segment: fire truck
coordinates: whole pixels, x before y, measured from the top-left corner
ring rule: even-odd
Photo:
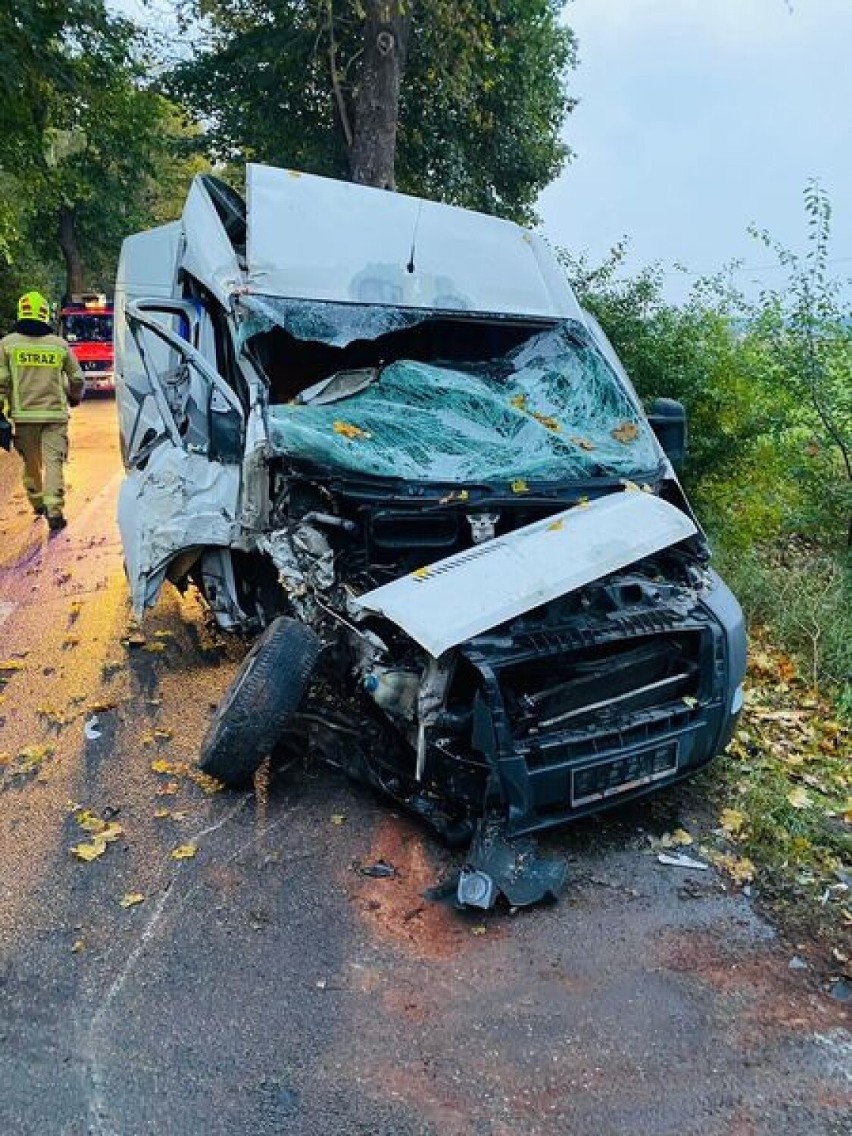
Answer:
[[[94,293],[72,294],[70,301],[62,306],[59,313],[59,333],[67,340],[83,371],[86,383],[87,393],[114,393],[113,304],[104,294]]]

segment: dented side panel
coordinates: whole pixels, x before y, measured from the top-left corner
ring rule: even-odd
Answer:
[[[129,471],[119,494],[118,517],[134,611],[139,614],[156,602],[170,562],[179,551],[202,547],[229,546],[239,535],[238,517],[240,466],[212,463],[204,457],[164,444],[153,451],[144,470],[136,469]]]

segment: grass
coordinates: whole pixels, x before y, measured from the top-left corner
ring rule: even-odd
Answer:
[[[789,934],[814,935],[832,954],[834,964],[847,968],[852,951],[852,612],[852,570],[849,565],[801,541],[790,541],[782,548],[756,549],[733,558],[719,557],[721,569],[746,610],[750,631],[749,668],[745,709],[733,741],[715,769],[714,785],[719,824],[711,856],[738,881],[752,886]]]

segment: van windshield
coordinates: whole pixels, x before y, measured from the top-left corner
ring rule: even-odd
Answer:
[[[657,471],[661,454],[650,427],[597,347],[571,323],[564,323],[530,336],[505,354],[485,362],[466,363],[398,358],[379,366],[376,374],[352,393],[328,402],[287,402],[269,407],[270,438],[275,451],[354,473],[425,482],[475,482],[527,479],[557,481],[616,476],[636,478]]]

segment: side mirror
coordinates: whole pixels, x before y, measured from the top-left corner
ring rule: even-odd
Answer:
[[[685,409],[682,403],[672,399],[658,398],[653,401],[648,408],[647,415],[650,424],[664,451],[675,468],[680,470],[685,459],[687,450],[687,426]]]

